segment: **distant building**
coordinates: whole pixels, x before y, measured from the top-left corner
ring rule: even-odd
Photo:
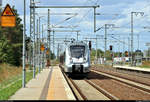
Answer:
[[[144,58],[149,57],[150,57],[150,48],[147,49],[149,50],[144,50],[143,57],[146,57]]]

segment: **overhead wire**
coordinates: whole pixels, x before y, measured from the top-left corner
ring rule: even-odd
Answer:
[[[89,0],[87,0],[84,2],[84,4],[85,6],[88,1]],[[81,8],[78,8],[78,12],[81,12]],[[72,35],[74,28],[72,28],[72,32],[70,34]],[[67,34],[66,37],[68,36]],[[74,24],[73,26],[75,26]]]
[[[145,15],[143,16],[142,16],[136,19],[136,20],[142,18],[147,17],[149,15]],[[130,22],[126,24],[124,24],[124,26],[121,26],[122,29],[123,27],[126,26],[130,24]],[[143,8],[145,8],[149,6],[150,4],[148,4],[148,5]],[[130,12],[130,14],[131,14],[131,13]]]
[[[90,13],[92,9],[89,9],[81,18],[78,22],[73,25],[73,26],[77,25],[81,25],[80,24],[83,20],[84,18],[85,20],[85,16],[86,17],[88,13]],[[87,4],[89,0],[87,0],[84,5],[86,5],[86,2]],[[99,0],[95,1],[97,2]],[[71,29],[74,30],[74,29],[75,28]],[[80,10],[81,12],[81,7]]]
[[[120,27],[123,28],[125,26],[129,25],[130,23],[131,22],[127,23]],[[149,4],[144,7],[144,8],[148,7],[150,4]],[[104,26],[103,24],[102,28]],[[144,17],[146,16],[145,14]],[[113,21],[112,19],[111,22]],[[131,14],[130,12],[129,14]],[[108,22],[110,22],[109,20]],[[118,13],[118,15],[119,15],[119,14]],[[148,15],[147,14],[147,16],[148,16]],[[139,19],[139,18],[138,17],[138,19]]]
[[[85,20],[85,18],[92,11],[92,9],[90,9],[81,18],[75,25],[80,25],[83,20],[83,18]],[[94,2],[94,5],[97,5],[97,4],[99,0],[97,0],[96,2]],[[89,0],[88,0],[89,1]],[[91,1],[91,0],[90,1]]]

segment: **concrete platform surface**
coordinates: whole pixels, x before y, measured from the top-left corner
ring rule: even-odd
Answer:
[[[47,97],[47,100],[75,100],[75,98],[65,79],[64,76],[63,76],[61,71],[59,67],[58,66],[54,66],[56,67],[53,67],[53,71],[51,81],[49,85]]]
[[[37,75],[35,79],[31,79],[26,85],[26,88],[22,88],[17,91],[13,96],[11,96],[9,100],[75,100],[75,98],[65,79],[59,67],[57,66],[46,69],[45,68],[42,72]]]
[[[126,69],[135,70],[147,72],[150,72],[150,68],[145,68],[135,67],[125,66],[117,65],[112,66],[116,68],[121,68]]]
[[[11,96],[9,100],[39,100],[41,96],[42,92],[46,82],[51,70],[53,69],[43,69],[43,71],[41,73],[37,74],[36,78],[34,79],[32,79],[27,83],[25,88],[22,88],[17,91],[13,96]]]

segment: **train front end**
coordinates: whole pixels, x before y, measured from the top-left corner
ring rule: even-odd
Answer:
[[[65,72],[70,73],[86,73],[90,72],[90,52],[87,45],[83,43],[72,43],[74,44],[69,44],[71,45],[66,48],[66,52],[65,57],[66,55],[65,59],[66,57],[65,61],[65,65],[66,67]]]

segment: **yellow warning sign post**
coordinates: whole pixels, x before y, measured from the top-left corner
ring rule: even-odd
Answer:
[[[11,8],[8,3],[2,13],[1,18],[1,26],[4,27],[15,27],[16,25],[16,17]]]

